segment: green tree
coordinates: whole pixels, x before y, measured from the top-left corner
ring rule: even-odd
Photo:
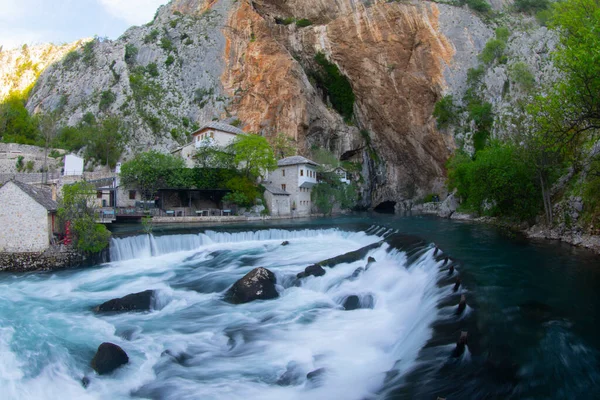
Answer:
[[[151,151],[137,154],[134,158],[124,163],[121,167],[120,177],[121,181],[124,186],[140,190],[142,197],[146,200],[153,200],[159,189],[169,186],[167,183],[171,173],[175,170],[185,169],[184,159],[168,154],[163,154],[153,150]]]
[[[219,146],[209,141],[211,140],[206,140],[196,151],[194,158],[196,167],[201,168],[212,168],[233,169],[235,166],[235,156],[225,148]]]
[[[262,175],[268,171],[274,171],[277,167],[277,162],[274,155],[273,150],[266,139],[260,135],[252,134],[246,134],[242,135],[237,135],[235,139],[229,147],[228,151],[234,154],[234,162],[242,172],[248,179],[253,180]]]
[[[81,181],[73,184],[64,186],[62,191],[62,195],[58,212],[58,216],[63,223],[70,222],[75,246],[81,252],[90,254],[99,252],[108,246],[109,240],[111,235],[104,225],[96,224],[94,215],[95,209],[94,205],[96,194],[96,189],[94,185],[85,181]]]
[[[279,159],[295,155],[298,153],[298,149],[295,140],[294,140],[284,133],[281,132],[267,138],[270,144],[274,151],[275,157]]]
[[[115,117],[110,117],[105,119],[99,124],[91,127],[92,134],[88,137],[88,144],[87,151],[88,157],[92,157],[108,166],[114,168],[121,156],[127,136],[125,126],[119,118]]]
[[[433,115],[436,119],[438,129],[444,129],[458,122],[458,107],[454,103],[452,95],[446,95],[437,102],[434,107]]]
[[[37,118],[35,116],[31,116],[26,108],[26,104],[28,95],[27,92],[11,92],[5,100],[0,105],[0,139],[4,142],[8,142],[34,145],[39,139],[39,130]]]

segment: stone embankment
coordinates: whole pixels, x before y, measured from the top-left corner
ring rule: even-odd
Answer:
[[[8,253],[4,252],[0,253],[0,272],[21,272],[44,271],[50,271],[54,270],[80,266],[87,260],[84,256],[72,249],[60,248],[56,247],[40,253]]]

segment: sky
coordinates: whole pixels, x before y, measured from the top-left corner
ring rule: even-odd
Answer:
[[[56,44],[69,43],[81,38],[93,37],[94,35],[116,39],[131,26],[144,24],[152,20],[158,7],[169,0],[0,0],[0,45],[7,49],[20,46],[25,43],[34,44],[51,42]]]

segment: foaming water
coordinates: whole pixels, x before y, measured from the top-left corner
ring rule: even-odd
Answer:
[[[433,248],[425,248],[415,260],[408,261],[406,254],[383,244],[358,261],[334,266],[325,276],[295,281],[295,275],[310,264],[354,250],[379,241],[391,231],[372,227],[368,232],[352,232],[335,229],[311,230],[269,230],[235,233],[208,231],[197,235],[145,236],[113,239],[111,251],[112,263],[94,269],[63,272],[51,275],[26,275],[0,278],[0,305],[2,320],[13,322],[0,329],[0,384],[8,399],[104,399],[139,398],[162,399],[361,399],[378,398],[390,372],[401,375],[413,368],[419,351],[431,337],[431,325],[439,316],[438,304],[445,289],[437,286],[441,264],[435,261]],[[233,306],[222,300],[223,294],[235,281],[257,266],[269,268],[276,274],[280,298]],[[151,312],[96,315],[90,309],[105,300],[149,289],[157,290],[154,308]],[[109,376],[96,376],[88,366],[97,346],[104,341],[117,343],[129,354],[130,363]],[[357,295],[369,307],[346,312],[342,305],[345,298]],[[79,382],[84,375],[91,377],[90,386],[85,390]],[[369,255],[377,260],[365,269]],[[315,379],[308,379],[307,374],[317,371]]]

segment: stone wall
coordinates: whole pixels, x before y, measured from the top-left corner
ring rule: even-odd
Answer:
[[[49,224],[48,211],[42,206],[30,197],[14,184],[10,182],[0,188],[0,252],[40,252],[46,250],[49,245]]]
[[[264,196],[269,212],[271,216],[291,216],[291,203],[290,196],[282,195],[275,195],[268,191],[264,191]]]
[[[23,168],[26,166],[27,162],[32,161],[34,166],[30,172],[39,172],[44,164],[44,154],[45,152],[43,147],[34,146],[9,143],[0,143],[0,173],[5,174],[13,174],[19,172],[17,168],[17,162],[19,157],[23,157],[22,162]],[[56,149],[56,150],[61,156],[57,158],[47,157],[48,167],[49,171],[60,171],[63,160],[62,156],[66,150]],[[49,153],[54,149],[48,149],[48,155]]]
[[[4,253],[0,252],[0,272],[20,272],[43,271],[48,271],[65,268],[79,266],[85,261],[85,258],[80,254],[72,250],[64,250],[62,251],[53,251],[29,253]]]

